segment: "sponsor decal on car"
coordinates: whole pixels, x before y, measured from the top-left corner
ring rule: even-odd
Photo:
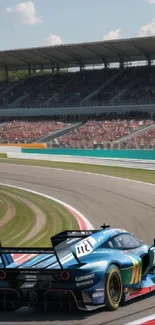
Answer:
[[[77,257],[81,257],[86,255],[92,252],[93,250],[93,246],[97,243],[95,239],[94,238],[91,238],[83,240],[75,246],[76,250],[76,253]]]

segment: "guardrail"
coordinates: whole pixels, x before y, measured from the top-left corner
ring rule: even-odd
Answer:
[[[63,156],[53,155],[36,154],[16,153],[7,153],[8,158],[12,158],[27,159],[32,160],[30,159],[37,160],[52,161],[63,162],[70,163],[68,162],[76,163],[89,164],[107,166],[124,167],[140,169],[149,170],[155,170],[155,161],[153,160],[126,159],[108,158],[100,158],[90,157],[92,158],[84,157]]]

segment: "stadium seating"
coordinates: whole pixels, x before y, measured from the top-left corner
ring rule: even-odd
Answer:
[[[1,80],[0,85],[0,94],[2,94],[10,85],[10,83],[2,82]]]
[[[86,70],[76,74],[76,75],[72,83],[66,86],[63,90],[59,92],[59,96],[54,100],[49,102],[49,105],[53,106],[58,105],[56,106],[61,106],[65,105],[74,106],[79,103],[93,92],[97,90],[100,87],[119,70],[115,69],[110,69],[104,70],[99,69],[101,70]]]
[[[96,90],[97,90],[105,83],[114,75],[118,72],[118,69],[110,69],[104,70],[99,69],[97,70],[85,70],[80,72],[72,73],[62,73],[58,75],[53,75],[53,76],[49,74],[41,76],[34,76],[30,77],[23,81],[17,83],[11,91],[8,91],[3,97],[0,93],[1,100],[0,105],[6,107],[13,103],[12,107],[35,107],[46,106],[47,101],[49,106],[63,106],[65,105],[74,106]],[[55,97],[53,100],[53,96]]]
[[[50,74],[46,74],[46,75],[39,76],[41,75],[32,76],[28,78],[17,83],[14,83],[14,87],[12,87],[10,91],[6,92],[5,93],[4,97],[2,92],[0,95],[3,100],[1,101],[1,105],[5,107],[8,105],[17,101],[19,101],[19,105],[20,106],[21,106],[21,102],[25,104],[26,105],[28,95],[29,97],[31,93],[33,94],[35,93],[40,94],[40,89],[50,80],[51,80],[52,75]],[[7,86],[8,88],[9,83],[5,85],[5,91]],[[20,101],[19,100],[20,98],[24,98],[24,101]],[[18,105],[16,102],[16,107],[18,107]]]
[[[125,69],[123,74],[121,74],[118,78],[114,80],[113,84],[109,85],[94,98],[93,99],[93,103],[98,102],[101,104],[106,101],[115,100],[117,96],[117,100],[128,101],[147,100],[155,99],[155,93],[154,89],[155,83],[155,79],[154,75],[155,71],[155,67],[154,66],[150,67],[142,66],[143,67],[129,68]]]
[[[145,132],[138,134],[140,135],[130,137],[129,139],[125,139],[124,141],[120,141],[119,145],[118,146],[119,149],[154,149],[155,151],[155,125],[148,130],[144,131]]]
[[[16,106],[18,107],[23,106],[23,105],[27,107],[39,107],[44,103],[46,103],[46,101],[50,100],[51,97],[56,96],[59,92],[59,91],[63,86],[64,84],[68,83],[71,78],[72,78],[73,74],[71,73],[69,74],[65,73],[63,74],[52,76],[46,77],[46,81],[38,91],[37,87],[35,87],[31,93],[29,91],[29,94],[26,99],[21,100],[21,102]]]
[[[71,127],[71,124],[53,121],[17,121],[7,122],[0,127],[0,144],[15,143],[30,143],[35,142],[42,137],[62,130],[66,132],[63,136],[59,136],[56,140],[52,140],[50,143],[51,146],[55,146],[63,148],[104,149],[144,149],[155,149],[155,126],[151,120],[119,119],[113,119],[100,121],[92,120],[87,122],[80,127],[69,132],[67,127]]]
[[[44,85],[39,90],[35,89],[25,98],[18,103],[17,107],[23,106],[30,107],[39,107],[43,105],[53,106],[74,106],[100,87],[119,70],[117,69],[110,69],[106,70],[87,70],[75,73],[66,73],[58,75],[55,75],[49,79],[49,82]]]
[[[40,76],[38,75],[30,77],[22,81],[15,82],[10,84],[11,83],[0,82],[0,107],[26,107],[31,108],[44,107],[77,106],[81,104],[85,106],[96,105],[98,106],[113,102],[116,103],[122,101],[125,103],[138,101],[142,103],[145,101],[150,102],[155,100],[155,66],[148,67],[146,66],[137,67],[125,68],[124,70],[112,69],[83,70],[80,72],[66,72],[56,75],[48,74]]]
[[[53,121],[39,121],[35,122],[17,121],[12,121],[14,122],[9,122],[0,128],[0,142],[1,144],[14,143],[30,143],[35,142],[35,141],[43,136],[45,136],[50,133],[55,132],[62,129],[66,126],[64,123]]]
[[[89,121],[85,124],[79,129],[70,132],[66,134],[58,139],[59,147],[74,148],[87,148],[91,149],[100,146],[100,148],[110,148],[112,143],[117,140],[130,134],[136,131],[138,131],[147,126],[153,125],[150,120],[145,121],[139,120],[138,121],[134,120],[123,120],[119,119],[110,121],[107,120],[103,121]]]
[[[128,88],[133,81],[135,80],[136,74],[136,69],[132,69],[125,69],[123,73],[117,78],[114,81],[112,85],[111,84],[109,85],[94,98],[93,97],[93,102],[100,102],[101,105],[102,103],[102,102],[111,100],[123,90],[128,89]]]
[[[0,105],[4,104],[4,106],[7,102],[7,98],[6,94],[7,92],[11,87],[12,86],[16,84],[16,82],[9,83],[5,82],[2,82],[1,80],[0,85]]]

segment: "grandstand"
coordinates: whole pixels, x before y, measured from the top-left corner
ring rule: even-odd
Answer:
[[[155,134],[153,121],[155,114],[155,54],[154,50],[155,42],[155,37],[143,37],[139,38],[67,45],[52,46],[41,48],[22,49],[5,51],[0,51],[0,70],[5,72],[5,80],[0,81],[0,120],[6,122],[0,129],[0,143],[25,143],[38,142],[42,139],[47,142],[49,146],[98,149],[107,148],[144,148],[153,149],[155,145],[154,138]],[[27,68],[27,77],[9,81],[9,71],[25,71]]]
[[[152,120],[144,119],[133,119],[129,118],[127,119],[115,117],[115,118],[99,120],[90,120],[85,123],[65,123],[52,120],[13,121],[4,123],[5,124],[0,125],[0,143],[4,145],[10,143],[18,144],[21,143],[27,143],[46,142],[49,147],[61,148],[92,149],[141,149],[145,148],[150,149],[155,149],[155,125]]]
[[[141,106],[144,111],[149,104],[149,110],[153,112],[155,100],[155,64],[154,66],[155,54],[154,50],[155,42],[155,37],[140,37],[140,38],[105,41],[100,42],[53,46],[38,48],[23,49],[4,51],[0,51],[0,69],[5,71],[5,81],[0,82],[0,108],[5,110],[5,115],[7,114],[6,109],[13,108],[18,109],[18,114],[22,113],[22,108],[29,108],[29,116],[33,115],[32,109],[36,109],[35,115],[39,115],[37,109],[44,108],[45,115],[55,115],[58,111],[57,107],[61,108],[61,114],[72,111],[69,109],[73,107],[75,114],[83,109],[89,113],[100,112],[105,112],[109,106],[109,109],[115,105],[119,111],[132,105],[133,110],[135,106]],[[27,70],[27,78],[9,83],[9,71],[20,70]],[[42,75],[38,75],[37,71],[42,71]]]
[[[155,147],[155,126],[152,120],[118,119],[113,119],[111,120],[97,121],[95,120],[89,121],[80,127],[63,135],[58,138],[56,144],[53,140],[50,145],[57,147],[83,149],[132,149],[143,149],[141,148],[154,149]]]

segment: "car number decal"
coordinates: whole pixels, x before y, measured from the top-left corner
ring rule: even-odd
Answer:
[[[77,257],[80,257],[88,254],[92,252],[93,250],[93,246],[98,242],[93,238],[89,238],[89,240],[87,239],[83,240],[78,244],[75,246],[76,250],[76,253]]]

